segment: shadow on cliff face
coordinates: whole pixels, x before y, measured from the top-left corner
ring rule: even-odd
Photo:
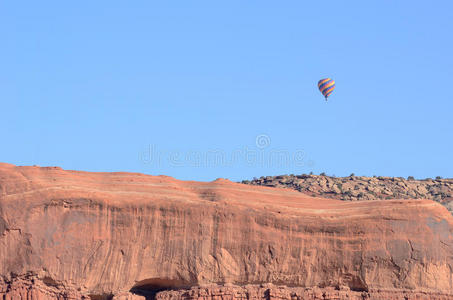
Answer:
[[[361,276],[356,275],[348,273],[346,273],[339,276],[341,277],[340,281],[342,281],[344,285],[348,286],[349,287],[351,291],[360,292],[368,292],[368,286]]]
[[[146,279],[139,282],[134,285],[130,290],[130,292],[137,295],[144,296],[146,300],[154,300],[157,293],[161,291],[168,290],[172,290],[185,289],[191,286],[189,283],[178,280],[165,279],[157,278],[150,279]]]
[[[113,299],[113,294],[103,294],[97,295],[91,294],[89,295],[90,299],[91,300],[109,300]]]

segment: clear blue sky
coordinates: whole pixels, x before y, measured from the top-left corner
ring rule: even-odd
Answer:
[[[0,161],[21,165],[61,166],[66,169],[94,171],[124,171],[169,175],[180,179],[211,180],[220,177],[236,180],[275,174],[321,172],[343,176],[353,172],[358,175],[414,176],[420,178],[439,176],[453,177],[453,2],[449,1],[259,1],[47,1],[0,1],[0,61],[1,133]],[[327,104],[317,89],[317,80],[330,76],[336,80],[336,89]]]

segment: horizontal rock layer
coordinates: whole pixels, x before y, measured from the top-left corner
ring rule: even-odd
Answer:
[[[243,185],[223,180],[208,182],[179,181],[168,177],[126,173],[97,173],[66,171],[59,168],[19,167],[0,163],[0,274],[3,284],[0,294],[10,294],[12,284],[27,275],[45,284],[39,289],[78,290],[78,297],[89,295],[93,300],[112,297],[138,297],[141,292],[154,294],[160,290],[185,289],[198,285],[231,283],[239,286],[270,283],[277,285],[325,289],[340,287],[349,288],[349,295],[393,290],[448,295],[453,294],[452,268],[453,258],[452,217],[444,207],[430,200],[403,200],[349,202],[313,197],[292,190]]]
[[[414,292],[396,289],[390,290],[371,290],[367,292],[359,292],[351,291],[348,287],[324,288],[315,287],[313,288],[292,288],[284,286],[274,286],[270,284],[264,285],[249,285],[241,287],[237,286],[221,286],[195,287],[189,290],[168,291],[161,292],[157,294],[156,300],[251,300],[271,300],[275,299],[290,300],[364,300],[368,299],[397,300],[401,299],[410,300],[443,300],[452,299],[451,295],[439,293],[434,293]]]

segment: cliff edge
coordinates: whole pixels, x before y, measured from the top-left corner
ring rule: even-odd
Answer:
[[[246,185],[221,179],[211,182],[180,181],[169,177],[127,173],[95,173],[63,170],[55,167],[20,167],[0,163],[0,295],[7,299],[241,299],[269,299],[278,294],[281,299],[365,299],[393,294],[397,298],[403,295],[418,295],[419,299],[451,299],[453,294],[452,268],[453,264],[453,217],[443,206],[430,200],[399,200],[348,202],[309,196],[293,190]]]

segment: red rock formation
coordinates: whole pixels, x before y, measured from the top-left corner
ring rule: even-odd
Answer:
[[[241,299],[268,300],[273,299],[296,300],[355,300],[376,299],[395,300],[399,299],[438,300],[442,300],[451,299],[451,295],[440,293],[410,292],[396,289],[390,290],[371,290],[367,292],[360,292],[352,291],[347,287],[344,286],[335,288],[321,288],[317,287],[311,288],[292,288],[284,286],[275,286],[271,284],[263,285],[247,285],[243,287],[230,285],[224,286],[217,286],[195,287],[189,290],[169,291],[164,291],[157,294],[156,300],[209,300],[213,299],[230,300]]]
[[[295,191],[244,185],[222,180],[207,183],[175,180],[169,177],[126,173],[95,173],[68,171],[56,168],[21,167],[0,163],[0,276],[0,295],[28,295],[26,290],[38,290],[47,295],[28,299],[58,299],[59,292],[71,295],[64,299],[80,299],[89,295],[93,299],[106,299],[114,295],[116,299],[144,298],[127,292],[146,293],[168,288],[187,288],[198,285],[232,283],[244,295],[244,285],[266,283],[308,288],[306,292],[315,291],[338,293],[327,299],[340,299],[342,293],[351,297],[390,293],[447,297],[453,294],[452,266],[453,262],[453,218],[444,207],[430,200],[399,200],[352,202],[310,197]],[[289,288],[282,299],[318,299]],[[218,299],[211,293],[201,297],[195,288],[197,298]],[[173,296],[179,299],[188,299],[182,291]],[[156,298],[168,297],[170,292],[160,292]],[[13,285],[22,286],[22,292],[12,289]]]
[[[32,300],[48,299],[55,300],[67,300],[90,299],[89,295],[82,292],[69,284],[65,285],[66,286],[57,283],[50,278],[46,277],[39,279],[32,275],[28,274],[23,276],[16,276],[10,280],[0,279],[0,296],[3,296],[2,299],[7,300],[23,299]]]

